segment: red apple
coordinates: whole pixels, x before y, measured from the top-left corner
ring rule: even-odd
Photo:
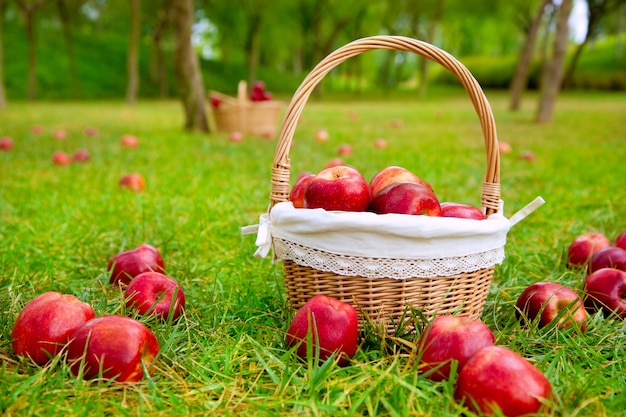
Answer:
[[[327,130],[323,129],[318,129],[315,134],[315,140],[318,142],[325,142],[329,140],[329,134]]]
[[[120,142],[123,147],[131,148],[135,148],[138,147],[139,143],[139,139],[135,136],[130,134],[123,134],[120,139]]]
[[[163,320],[171,319],[175,320],[182,314],[185,308],[185,298],[182,286],[175,280],[159,272],[144,272],[134,277],[128,285],[125,292],[126,306],[141,315],[153,315],[158,317]]]
[[[93,127],[86,127],[84,130],[84,134],[87,136],[98,136],[99,132],[97,128]]]
[[[353,154],[353,149],[351,145],[347,144],[344,144],[340,145],[337,151],[337,154],[340,156],[349,156]]]
[[[316,295],[301,307],[294,316],[288,329],[286,340],[289,347],[298,346],[296,354],[303,359],[307,359],[307,351],[311,351],[315,355],[319,348],[319,358],[324,361],[335,352],[339,357],[338,365],[346,365],[356,352],[358,341],[358,319],[355,309],[349,304],[340,301],[334,298],[323,295]],[[310,340],[313,345],[308,345]]]
[[[57,140],[63,140],[67,139],[67,131],[63,129],[58,129],[53,132],[53,138]]]
[[[37,365],[45,365],[51,357],[56,356],[69,341],[72,333],[86,322],[94,317],[94,311],[90,304],[81,301],[73,295],[54,292],[47,292],[38,296],[26,304],[18,316],[11,333],[13,351],[16,355],[31,358]]]
[[[306,208],[322,208],[329,211],[366,211],[368,207],[370,199],[368,184],[360,172],[351,167],[345,166],[338,166],[324,169],[312,178],[306,188],[304,198]]]
[[[533,152],[529,150],[525,150],[520,153],[519,158],[521,160],[533,163],[536,162],[537,158],[534,152]]]
[[[374,148],[379,149],[385,149],[388,147],[388,143],[385,139],[381,138],[377,138],[379,139],[375,139],[374,144]]]
[[[212,107],[216,109],[220,107],[221,102],[220,98],[216,96],[211,96],[210,99]]]
[[[128,317],[117,315],[107,315],[92,319],[76,330],[71,337],[68,347],[68,360],[70,364],[70,369],[74,375],[89,379],[99,376],[107,380],[114,379],[118,382],[135,382],[142,379],[144,367],[150,374],[154,369],[155,359],[160,350],[158,341],[152,331],[140,322]]]
[[[87,162],[91,160],[91,157],[88,151],[84,149],[79,149],[74,153],[73,157],[73,161],[79,163],[83,163]]]
[[[43,133],[43,129],[42,126],[38,125],[35,125],[31,126],[31,132],[36,135]]]
[[[453,361],[458,362],[457,373],[461,370],[469,358],[482,348],[493,345],[495,341],[494,336],[489,327],[479,320],[470,319],[469,317],[444,315],[435,317],[426,327],[420,336],[418,346],[421,354],[420,361],[420,371],[425,373],[431,371],[435,371],[427,375],[427,378],[436,381],[441,381],[450,377],[450,366]]]
[[[613,244],[613,246],[615,246],[623,249],[626,250],[626,231],[625,231],[618,235]]]
[[[588,275],[584,283],[584,287],[586,294],[585,305],[593,310],[603,310],[607,315],[614,312],[619,316],[626,319],[626,272],[615,268],[602,268]]]
[[[62,151],[55,151],[52,157],[52,160],[55,165],[64,166],[71,164],[72,160],[72,158],[66,153]]]
[[[388,186],[376,194],[371,200],[368,210],[380,214],[393,213],[415,215],[441,216],[441,208],[438,199],[432,190],[420,184],[412,182],[399,182]]]
[[[242,142],[244,138],[244,135],[240,132],[238,131],[234,131],[229,134],[229,140],[233,142]]]
[[[470,358],[460,372],[456,383],[455,398],[460,401],[464,401],[466,407],[481,415],[495,415],[498,408],[503,416],[512,417],[526,415],[537,415],[539,411],[543,409],[543,403],[551,396],[552,388],[550,383],[543,373],[522,356],[504,347],[495,345],[483,348]]]
[[[581,331],[585,331],[587,314],[583,302],[574,290],[557,283],[551,282],[537,282],[527,287],[519,296],[516,303],[516,315],[524,314],[530,321],[539,318],[539,327],[543,327],[558,319],[557,325],[561,328],[571,326],[575,321],[580,327]]]
[[[402,120],[400,119],[393,119],[391,122],[391,126],[395,128],[399,128],[403,127],[404,124]]]
[[[161,254],[154,246],[144,243],[133,249],[120,252],[113,256],[108,263],[107,270],[110,274],[110,284],[128,284],[134,277],[145,272],[158,272],[165,273],[165,268],[163,259]]]
[[[610,246],[599,250],[595,253],[592,256],[588,266],[588,272],[591,273],[603,268],[612,268],[619,269],[626,272],[626,250],[615,246]]]
[[[392,184],[400,182],[414,182],[425,186],[432,189],[431,185],[426,182],[410,171],[405,168],[397,166],[388,166],[376,173],[369,183],[371,197],[373,197],[383,189]]]
[[[14,148],[14,144],[12,138],[6,136],[0,138],[0,150],[5,151],[9,151]]]
[[[325,168],[329,168],[341,166],[345,165],[343,159],[339,158],[332,158],[325,166]]]
[[[568,263],[573,266],[577,266],[586,265],[590,260],[593,254],[603,248],[610,246],[610,241],[605,235],[599,232],[592,232],[588,233],[585,233],[578,236],[571,242],[568,248]]]
[[[315,175],[309,172],[305,172],[300,175],[299,176],[291,190],[289,195],[289,199],[293,204],[295,208],[304,208],[305,206],[304,197],[306,188]]]
[[[499,142],[499,152],[502,154],[504,154],[512,152],[512,148],[510,144],[506,142]]]
[[[120,187],[129,189],[131,191],[135,192],[139,192],[145,189],[146,185],[145,181],[142,175],[138,173],[127,174],[122,176],[119,182]]]
[[[486,219],[486,216],[481,209],[471,205],[461,203],[449,202],[441,203],[441,217],[450,217],[471,219],[478,220],[482,220]]]

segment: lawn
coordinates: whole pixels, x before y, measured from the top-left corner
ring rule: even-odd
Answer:
[[[11,136],[16,143],[12,152],[0,152],[0,411],[7,416],[283,415],[458,416],[465,410],[453,400],[454,379],[436,384],[419,375],[414,348],[417,334],[408,334],[401,341],[365,334],[351,366],[341,368],[332,363],[310,367],[293,358],[283,339],[290,316],[280,264],[254,258],[254,236],[241,236],[240,227],[256,223],[269,204],[270,172],[276,141],[249,137],[241,143],[230,142],[225,134],[183,133],[181,104],[172,101],[141,102],[133,106],[114,101],[14,103],[0,113],[0,136]],[[507,218],[540,195],[547,203],[509,232],[504,263],[497,267],[482,319],[493,331],[497,342],[523,355],[548,376],[554,391],[551,416],[618,416],[626,410],[626,322],[596,314],[589,317],[587,330],[543,328],[516,320],[514,304],[518,295],[531,282],[550,280],[581,290],[585,272],[566,267],[567,244],[580,233],[600,230],[612,239],[626,228],[626,132],[624,128],[626,94],[571,93],[560,97],[553,124],[534,125],[535,98],[530,96],[519,113],[508,112],[506,94],[488,91],[498,126],[499,139],[512,144],[513,152],[501,155],[501,185]],[[368,179],[386,165],[404,165],[431,183],[442,201],[454,200],[478,205],[485,158],[480,126],[467,96],[454,91],[434,92],[424,102],[405,98],[312,100],[305,110],[291,149],[292,181],[300,171],[319,171],[335,154],[340,143],[352,143],[355,153],[344,161],[358,168]],[[111,255],[146,242],[158,247],[165,258],[167,273],[182,284],[188,301],[185,317],[171,324],[142,319],[156,333],[162,349],[156,372],[136,385],[75,379],[61,359],[39,368],[12,354],[10,332],[19,311],[30,299],[47,290],[70,293],[92,304],[97,314],[127,314],[121,292],[108,284],[106,265]],[[55,150],[74,151],[83,147],[92,154],[91,162],[60,167],[50,161]],[[134,193],[118,188],[119,177],[128,172],[142,172],[148,185],[144,192]],[[119,140],[124,132],[140,137],[139,148],[121,148]],[[321,144],[312,139],[317,128],[327,128],[332,140]],[[536,154],[536,163],[520,160],[519,154],[528,149]],[[390,143],[388,149],[375,149],[372,142],[382,136]],[[52,139],[53,130],[67,129],[67,140]],[[98,136],[85,136],[85,127],[97,127]],[[44,128],[41,134],[31,133],[33,124]]]

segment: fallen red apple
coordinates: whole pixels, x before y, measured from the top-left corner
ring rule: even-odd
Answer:
[[[74,153],[73,157],[73,161],[79,163],[83,163],[87,162],[91,160],[91,156],[87,150],[83,149],[79,149]]]
[[[451,202],[445,202],[441,204],[441,217],[450,217],[471,219],[478,220],[482,220],[486,219],[486,215],[484,214],[482,210],[474,206],[467,204]]]
[[[19,356],[31,358],[33,362],[39,365],[44,365],[53,357],[57,355],[69,341],[72,333],[86,322],[94,317],[94,311],[91,305],[81,301],[73,295],[54,292],[46,292],[29,301],[18,315],[11,332],[12,346],[14,353]]]
[[[440,204],[434,192],[429,188],[420,184],[412,182],[398,182],[390,185],[377,193],[371,200],[369,207],[369,211],[380,214],[395,213],[402,214],[417,215],[440,216],[441,212]]]
[[[234,131],[229,134],[229,140],[233,142],[242,142],[244,138],[244,135],[240,132],[238,131]]]
[[[142,175],[138,173],[129,173],[131,174],[126,174],[122,176],[119,182],[120,187],[129,189],[131,191],[135,192],[139,192],[145,189],[146,185],[145,181]]]
[[[369,183],[371,197],[373,197],[383,189],[392,184],[402,182],[414,182],[425,186],[432,189],[431,185],[417,176],[417,175],[405,168],[397,166],[388,166],[377,172],[372,178]]]
[[[109,261],[107,266],[107,270],[110,274],[110,284],[128,284],[134,277],[145,272],[158,272],[165,273],[165,265],[161,254],[154,246],[144,243],[133,249],[120,252],[113,256]]]
[[[586,328],[586,322],[587,314],[582,300],[574,290],[557,283],[551,282],[537,282],[527,287],[519,296],[516,303],[516,314],[519,318],[523,313],[530,321],[539,319],[538,326],[543,327],[557,320],[557,324],[559,328],[572,326],[575,321],[583,332]]]
[[[626,250],[615,246],[610,246],[599,250],[593,254],[588,265],[588,273],[593,273],[593,272],[603,268],[612,268],[619,269],[626,272]]]
[[[98,129],[93,127],[86,127],[84,130],[84,134],[87,136],[97,136],[99,133]]]
[[[510,144],[507,142],[499,142],[499,152],[502,154],[504,154],[512,152],[512,148]]]
[[[537,158],[534,152],[533,152],[529,150],[525,150],[520,153],[519,158],[521,160],[533,163],[536,162]]]
[[[296,353],[300,358],[307,359],[309,350],[314,356],[319,349],[319,358],[324,361],[334,353],[339,355],[338,365],[347,365],[356,352],[358,344],[358,319],[355,309],[349,304],[340,301],[334,298],[323,295],[316,295],[301,307],[294,316],[287,331],[286,341],[289,347],[298,346]]]
[[[339,158],[332,158],[325,166],[325,168],[329,168],[341,166],[345,165],[343,159]]]
[[[369,205],[370,197],[368,184],[360,172],[351,167],[345,166],[336,166],[338,167],[326,168],[321,171],[310,180],[304,195],[305,208],[322,208],[329,211],[366,211]]]
[[[124,147],[131,148],[135,148],[139,146],[139,140],[136,136],[129,134],[123,134],[120,139],[120,144]]]
[[[464,401],[464,405],[471,410],[481,415],[494,415],[499,409],[502,416],[513,417],[525,415],[536,415],[545,408],[544,404],[551,395],[552,387],[545,375],[526,359],[520,355],[504,347],[495,345],[483,348],[471,357],[460,372],[455,387],[455,398],[459,401]]]
[[[142,379],[144,367],[150,373],[154,370],[155,360],[160,348],[157,339],[150,329],[140,322],[128,317],[117,315],[107,315],[92,319],[79,328],[72,334],[70,343],[68,344],[67,357],[70,364],[70,369],[74,375],[89,379],[96,377],[101,377],[108,380],[113,379],[118,382],[135,382]]]
[[[158,317],[163,320],[171,319],[174,320],[181,316],[185,308],[185,296],[182,286],[174,279],[159,272],[144,272],[134,277],[128,285],[125,292],[126,306],[141,315],[153,315]]]
[[[12,139],[12,138],[5,136],[0,138],[0,150],[5,151],[9,151],[14,148],[14,143]]]
[[[67,131],[63,129],[58,129],[53,132],[53,138],[57,140],[63,140],[67,139]]]
[[[291,190],[289,195],[289,199],[293,204],[294,208],[304,208],[305,204],[304,197],[306,188],[315,175],[309,172],[305,172],[300,175],[299,176]]]
[[[593,255],[598,251],[603,248],[610,246],[610,241],[603,233],[597,232],[591,232],[589,233],[585,233],[578,236],[572,241],[568,247],[568,263],[573,266],[578,266],[587,265]]]
[[[349,156],[353,154],[353,149],[351,145],[347,144],[344,144],[340,145],[337,151],[337,154],[340,156]]]
[[[386,149],[388,146],[388,141],[382,138],[376,138],[374,142],[374,148],[379,149]]]
[[[395,128],[399,128],[403,127],[404,124],[402,120],[400,119],[393,119],[390,124],[391,124],[391,127]]]
[[[602,311],[607,315],[614,313],[626,320],[626,272],[615,268],[603,268],[595,271],[586,277],[584,284],[585,296],[585,305],[589,308],[596,311]]]
[[[615,246],[623,249],[626,250],[626,231],[624,231],[617,236],[613,244],[613,246]]]
[[[71,164],[72,160],[72,158],[66,153],[62,151],[57,151],[53,153],[52,160],[55,165],[61,166],[65,166]]]
[[[31,132],[36,135],[43,133],[43,129],[42,126],[38,125],[35,125],[31,126]]]
[[[452,361],[457,361],[457,373],[461,370],[469,358],[481,349],[494,344],[495,338],[489,327],[481,321],[462,316],[453,316],[445,315],[436,317],[426,326],[419,339],[418,346],[420,354],[420,371],[424,373],[431,372],[426,378],[436,381],[441,381],[449,378]]]
[[[327,130],[323,129],[318,129],[315,133],[315,140],[318,142],[325,142],[329,140],[330,136]]]

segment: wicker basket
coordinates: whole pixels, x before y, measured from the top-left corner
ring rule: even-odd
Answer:
[[[283,263],[289,304],[296,310],[314,295],[321,294],[334,297],[354,305],[359,313],[361,322],[370,321],[385,327],[389,333],[393,333],[402,320],[411,319],[411,309],[419,310],[427,318],[443,314],[458,314],[477,319],[481,316],[493,276],[494,266],[448,276],[414,277],[406,279],[396,279],[391,277],[369,278],[358,276],[349,276],[331,271],[323,271],[285,259]],[[376,36],[356,40],[336,50],[320,62],[303,81],[295,93],[287,109],[281,128],[273,163],[271,183],[270,210],[278,203],[288,201],[290,189],[290,165],[289,152],[297,123],[309,96],[319,82],[334,68],[345,60],[367,51],[379,49],[406,51],[420,55],[438,63],[454,74],[465,88],[481,123],[486,153],[486,171],[482,189],[481,204],[487,215],[501,211],[499,174],[500,160],[495,123],[490,106],[479,84],[467,69],[451,55],[432,45],[415,39],[393,36]],[[279,243],[274,239],[274,246]]]
[[[283,103],[275,100],[261,101],[251,101],[248,96],[247,82],[241,80],[238,85],[238,92],[237,99],[216,91],[209,91],[209,98],[217,98],[221,101],[218,107],[212,106],[212,112],[217,131],[229,133],[235,132],[268,138],[274,138],[278,129]]]

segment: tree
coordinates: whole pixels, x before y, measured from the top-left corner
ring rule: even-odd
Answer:
[[[46,3],[46,0],[40,0],[29,2],[26,0],[16,0],[18,6],[22,14],[25,23],[27,34],[29,49],[28,93],[28,100],[34,100],[36,96],[36,85],[37,83],[36,72],[37,67],[36,54],[35,17],[36,11]]]
[[[150,59],[150,74],[151,80],[157,83],[160,98],[165,98],[168,94],[168,78],[164,45],[164,40],[169,24],[169,16],[167,6],[167,0],[162,0],[158,3],[155,16],[152,17],[152,33],[151,31],[152,45]]]
[[[80,84],[76,64],[76,60],[74,50],[74,44],[72,32],[72,28],[73,22],[79,14],[81,8],[86,2],[86,0],[56,0],[57,9],[64,37],[68,61],[69,71],[71,79],[72,91],[74,98],[80,97]]]
[[[175,38],[175,68],[178,90],[183,105],[185,116],[184,126],[186,130],[197,130],[209,132],[209,126],[205,107],[204,86],[200,70],[198,57],[191,42],[192,28],[194,21],[194,0],[171,0],[170,4],[172,16],[172,25]]]
[[[3,28],[5,5],[4,0],[0,0],[0,110],[6,107],[7,103],[5,87],[4,78],[4,56],[3,43],[4,45],[3,36]]]
[[[568,33],[568,21],[573,5],[573,0],[562,0],[558,10],[558,16],[552,56],[544,65],[542,69],[540,91],[539,104],[536,119],[537,123],[542,123],[551,121],[556,98],[560,90],[564,69],[564,60],[567,47]]]
[[[127,62],[128,80],[126,97],[126,101],[131,104],[136,101],[139,89],[139,53],[140,31],[141,11],[140,6],[140,0],[129,0],[130,2],[131,15],[129,44]]]

